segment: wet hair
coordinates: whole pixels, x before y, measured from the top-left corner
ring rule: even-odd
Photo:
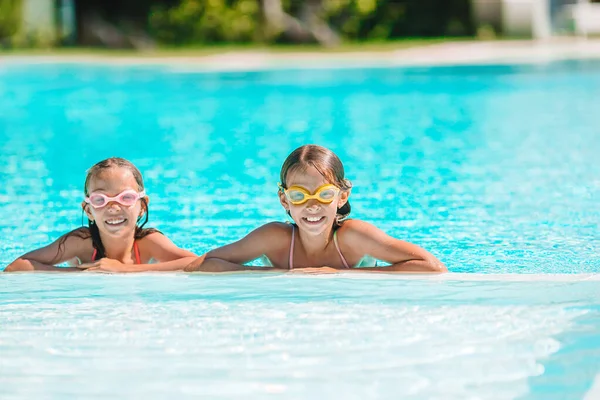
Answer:
[[[345,176],[343,164],[336,154],[330,150],[324,147],[316,145],[305,145],[296,149],[287,157],[282,166],[280,174],[280,180],[282,188],[287,189],[287,177],[291,172],[305,171],[310,167],[314,167],[325,179],[328,182],[338,187],[343,191],[347,191],[352,188],[352,184]],[[338,208],[335,225],[338,226],[348,217],[351,211],[351,207],[348,200],[342,207]]]
[[[112,168],[123,168],[129,170],[134,177],[137,183],[139,192],[144,191],[144,183],[140,170],[129,161],[125,159],[116,157],[112,157],[98,162],[87,171],[84,187],[84,196],[89,197],[88,186],[91,180],[99,176],[102,172]],[[83,227],[75,230],[67,234],[61,238],[57,255],[57,260],[64,249],[64,245],[69,236],[76,236],[82,239],[86,239],[91,238],[94,249],[97,251],[96,260],[106,257],[104,245],[101,240],[99,229],[96,223],[88,218],[88,227]],[[153,228],[143,228],[148,221],[149,215],[148,203],[145,198],[141,198],[142,207],[145,211],[143,216],[138,217],[134,234],[134,239],[140,239],[152,233],[160,232]],[[82,226],[83,224],[83,214],[82,216]]]

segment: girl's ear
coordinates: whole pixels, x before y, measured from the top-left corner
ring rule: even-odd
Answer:
[[[350,189],[340,192],[340,198],[339,198],[337,207],[338,209],[344,206],[348,201],[350,195],[351,189]]]
[[[150,201],[150,200],[149,196],[146,196],[142,199],[146,201],[141,202],[142,206],[139,215],[139,217],[141,217],[146,213],[148,209],[147,207]]]
[[[88,204],[84,201],[81,204],[83,210],[87,216],[89,220],[94,221],[94,218],[92,214],[89,209],[90,208]]]
[[[289,204],[286,196],[284,192],[280,190],[278,193],[280,202],[283,207],[286,211],[287,212],[289,212]]]

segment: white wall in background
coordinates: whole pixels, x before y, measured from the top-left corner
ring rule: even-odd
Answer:
[[[28,34],[45,35],[55,37],[56,31],[54,1],[52,0],[23,0],[23,23],[24,33]]]

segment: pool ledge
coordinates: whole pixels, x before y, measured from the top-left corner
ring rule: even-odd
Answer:
[[[564,274],[501,274],[463,273],[427,274],[393,274],[371,273],[359,274],[350,272],[346,273],[342,273],[334,275],[339,276],[366,279],[372,278],[376,279],[385,277],[387,280],[391,277],[398,279],[415,280],[448,281],[499,281],[522,282],[567,282],[600,281],[600,273]],[[332,276],[330,275],[317,275],[320,276]],[[314,277],[316,275],[309,275]]]
[[[460,41],[426,45],[410,48],[377,51],[323,52],[300,51],[287,53],[271,52],[267,50],[229,51],[211,55],[189,55],[141,53],[137,55],[123,55],[75,54],[21,55],[0,54],[0,67],[18,64],[56,64],[155,65],[165,66],[176,72],[203,72],[254,71],[285,69],[300,69],[382,68],[413,66],[472,65],[530,63],[543,63],[562,60],[577,59],[600,59],[600,39],[558,38],[545,41],[517,40],[487,41]]]

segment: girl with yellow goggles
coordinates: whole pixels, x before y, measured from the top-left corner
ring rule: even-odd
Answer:
[[[279,202],[294,223],[271,222],[259,227],[240,240],[209,252],[186,267],[185,271],[222,272],[247,271],[289,271],[295,269],[302,273],[328,273],[346,269],[355,272],[408,272],[433,273],[445,272],[446,268],[435,256],[416,245],[391,237],[370,223],[356,219],[347,219],[351,211],[349,200],[352,184],[344,175],[344,168],[339,158],[331,150],[315,145],[305,145],[293,151],[284,162],[280,172]],[[243,264],[260,259],[264,266],[249,266]],[[377,259],[389,265],[377,265]]]

